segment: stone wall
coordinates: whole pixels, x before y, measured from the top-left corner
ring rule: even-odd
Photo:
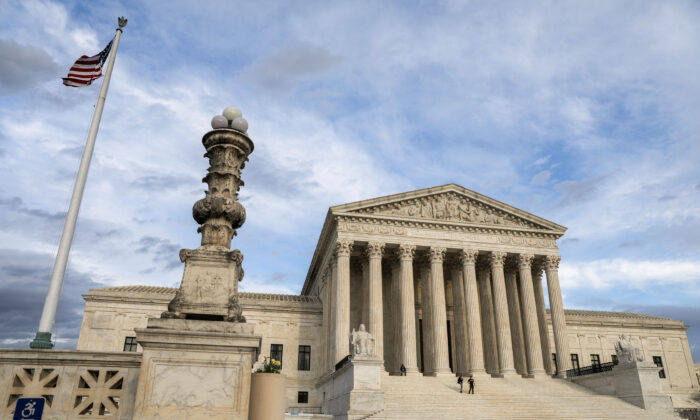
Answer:
[[[142,354],[118,352],[95,352],[55,350],[35,351],[15,349],[5,349],[0,352],[0,420],[12,420],[16,399],[21,398],[46,398],[43,419],[50,420],[87,418],[131,419],[133,415],[135,397]]]

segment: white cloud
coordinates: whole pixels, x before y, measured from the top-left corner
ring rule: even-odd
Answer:
[[[619,258],[580,262],[562,261],[560,269],[560,279],[562,287],[569,290],[580,289],[598,289],[602,290],[623,289],[644,289],[654,285],[658,285],[671,287],[684,286],[683,290],[692,290],[694,294],[700,293],[700,261],[694,260],[665,260],[661,261],[643,260],[631,260]],[[681,289],[672,289],[679,293]]]

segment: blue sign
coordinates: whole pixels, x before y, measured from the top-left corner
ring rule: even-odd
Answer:
[[[21,398],[17,400],[15,408],[13,420],[41,420],[45,402],[44,398]]]

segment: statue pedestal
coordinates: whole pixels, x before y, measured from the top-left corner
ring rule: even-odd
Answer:
[[[248,410],[252,366],[257,357],[262,339],[254,334],[254,326],[250,324],[180,319],[165,319],[151,318],[146,329],[136,329],[137,339],[144,349],[141,364],[133,420],[158,419],[224,419],[247,420]]]
[[[661,384],[658,374],[660,368],[650,362],[628,362],[617,365],[610,371],[603,372],[569,378],[571,382],[584,386],[600,394],[615,396],[631,404],[647,410],[667,413],[673,413],[673,407],[671,397],[661,391]]]
[[[324,387],[330,397],[325,405],[328,414],[332,414],[334,419],[347,420],[360,419],[385,408],[385,397],[381,387],[381,378],[384,361],[374,356],[356,356],[330,375]]]
[[[672,401],[670,396],[662,393],[661,384],[659,373],[660,368],[651,362],[628,362],[613,367],[612,374],[615,379],[615,390],[618,397],[630,403],[647,410],[658,411],[673,412],[673,408]]]

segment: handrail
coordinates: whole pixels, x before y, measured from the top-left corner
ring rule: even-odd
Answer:
[[[570,369],[566,371],[566,377],[569,378],[578,376],[582,376],[591,374],[603,372],[612,370],[614,366],[618,364],[618,362],[613,362],[593,364],[593,365],[582,367]]]

